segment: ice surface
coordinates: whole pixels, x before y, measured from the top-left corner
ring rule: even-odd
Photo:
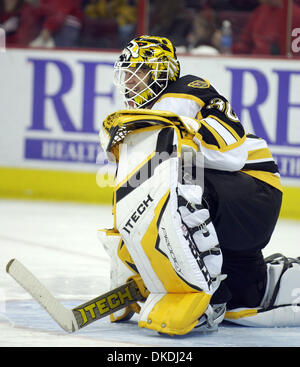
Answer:
[[[124,324],[112,324],[105,318],[73,334],[66,334],[48,315],[5,271],[6,265],[11,258],[16,258],[26,265],[65,306],[71,308],[109,290],[109,259],[97,240],[97,229],[111,227],[112,223],[111,207],[68,203],[29,201],[0,200],[0,347],[24,346],[103,347],[134,347],[138,346],[157,347],[189,347],[206,346],[210,347],[239,346],[253,347],[270,346],[300,346],[300,328],[264,328],[258,329],[222,324],[218,332],[202,333],[194,332],[186,336],[174,337],[162,336],[149,330],[138,328],[136,318]],[[300,256],[300,222],[280,219],[269,245],[263,252],[267,256],[277,251],[289,256]]]

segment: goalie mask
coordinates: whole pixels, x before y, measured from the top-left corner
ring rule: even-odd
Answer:
[[[141,36],[131,41],[125,48],[119,58],[114,67],[114,83],[119,89],[121,93],[125,98],[126,108],[140,108],[144,107],[159,96],[169,83],[177,80],[180,73],[180,66],[176,56],[175,48],[167,38],[151,36]]]

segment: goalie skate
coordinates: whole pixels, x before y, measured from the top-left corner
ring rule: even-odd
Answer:
[[[265,259],[267,266],[267,284],[264,296],[259,307],[255,308],[240,308],[226,311],[225,319],[241,325],[257,327],[291,327],[300,326],[300,257],[294,258],[288,258],[280,254],[274,254]]]

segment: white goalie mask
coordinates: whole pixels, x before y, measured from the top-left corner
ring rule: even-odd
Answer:
[[[144,107],[159,96],[169,83],[176,80],[179,76],[180,70],[179,62],[176,58],[175,49],[171,42],[168,39],[160,37],[142,36],[131,41],[123,51],[114,67],[114,83],[118,88],[120,92],[124,97],[127,108],[140,108]]]

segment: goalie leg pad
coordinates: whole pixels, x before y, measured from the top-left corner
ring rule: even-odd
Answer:
[[[203,291],[208,294],[212,295],[218,285],[222,262],[222,255],[218,245],[218,241],[212,227],[212,223],[208,224],[211,228],[211,233],[201,233],[201,228],[197,227],[191,236],[188,232],[179,209],[178,195],[180,160],[180,135],[176,128],[165,128],[157,131],[149,130],[127,135],[123,142],[126,147],[126,156],[121,146],[119,153],[119,168],[116,180],[115,196],[116,200],[116,225],[144,282],[151,293],[186,293]],[[189,200],[189,194],[181,192],[192,204],[194,199],[201,202],[202,196],[202,190],[197,190],[197,185],[190,185],[189,191],[194,193]],[[157,149],[165,146],[172,147],[174,153],[163,159],[153,160],[157,153]],[[192,215],[194,220],[206,220],[208,213],[202,208]],[[132,175],[144,178],[138,185],[131,187]],[[143,157],[133,166],[127,166],[133,162],[136,156]],[[151,175],[145,176],[145,172]]]
[[[212,224],[209,220],[209,212],[201,206],[202,190],[198,185],[188,185],[180,186],[179,177],[181,144],[179,132],[174,128],[166,128],[158,130],[144,130],[127,135],[119,151],[119,167],[116,179],[115,196],[116,227],[119,231],[140,274],[150,293],[145,305],[138,325],[169,334],[185,334],[195,327],[199,319],[208,307],[210,298],[219,285],[222,262],[222,255],[218,244],[218,240]],[[166,146],[172,148],[172,154],[154,161],[159,149],[164,149]],[[196,209],[185,213],[180,203],[178,191],[189,205]],[[131,186],[135,179],[140,181],[138,185]]]
[[[225,319],[234,323],[247,326],[258,327],[291,327],[300,326],[300,259],[287,258],[279,254],[274,254],[266,259],[268,276],[265,294],[259,307],[255,308],[239,308],[226,311]]]
[[[139,319],[138,326],[142,328],[146,328],[171,335],[183,335],[188,333],[197,325],[199,317],[201,317],[207,309],[211,296],[202,292],[195,292],[197,293],[157,294],[150,294],[141,311]]]
[[[113,289],[123,284],[131,279],[135,280],[138,285],[142,282],[132,259],[118,231],[111,229],[113,230],[98,230],[98,238],[106,251],[110,257],[111,262],[110,281],[110,289]],[[134,313],[139,313],[141,307],[136,303],[131,305],[110,315],[111,322],[124,321],[130,319]],[[138,289],[144,289],[141,284]]]

